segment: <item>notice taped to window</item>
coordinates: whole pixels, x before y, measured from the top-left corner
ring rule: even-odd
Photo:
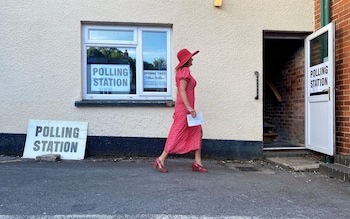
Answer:
[[[29,120],[26,140],[23,158],[35,158],[38,156],[50,154],[59,154],[62,159],[79,160],[84,159],[85,150],[86,146],[87,132],[88,123],[86,122],[55,121],[39,120]]]
[[[328,69],[328,62],[326,62],[310,67],[309,74],[309,78],[310,94],[322,92],[325,90],[328,90],[329,85],[328,82],[328,76],[329,78]]]
[[[167,88],[167,80],[166,76],[167,72],[166,71],[158,70],[144,70],[144,79],[143,77],[144,83],[144,88]]]
[[[90,68],[91,80],[91,91],[100,91],[119,92],[123,92],[130,93],[130,84],[131,78],[130,67],[129,65],[111,64],[91,64]]]

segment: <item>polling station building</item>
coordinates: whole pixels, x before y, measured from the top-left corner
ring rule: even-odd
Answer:
[[[323,98],[334,99],[333,75],[335,61],[332,57],[332,45],[327,44],[337,26],[333,23],[317,35],[313,35],[320,29],[320,1],[308,0],[224,0],[220,1],[208,0],[130,1],[115,0],[99,1],[76,0],[56,1],[24,1],[2,0],[0,4],[0,46],[2,53],[0,60],[1,81],[0,154],[23,155],[29,120],[84,122],[88,124],[85,156],[113,155],[158,156],[162,150],[171,125],[176,93],[174,68],[178,62],[176,55],[180,49],[186,48],[192,52],[200,51],[195,57],[190,71],[197,81],[196,94],[196,110],[203,113],[203,156],[236,159],[250,159],[261,158],[264,150],[285,149],[309,149],[332,155],[340,152],[349,153],[349,143],[341,143],[338,136],[336,153],[335,138],[326,139],[332,146],[326,150],[318,146],[322,133],[329,130],[317,130],[319,120],[324,118],[327,125],[334,124],[332,103],[324,103]],[[48,151],[39,144],[32,147],[50,153],[59,150],[76,151],[77,144],[53,143]],[[51,127],[49,123],[37,130],[39,134],[49,136],[52,128],[52,135],[60,136],[72,130],[59,127]],[[341,131],[350,132],[347,127],[337,129],[346,141],[349,137]]]

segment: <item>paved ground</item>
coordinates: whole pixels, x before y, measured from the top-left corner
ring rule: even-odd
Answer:
[[[275,157],[267,158],[267,162],[272,165],[281,167],[287,170],[298,171],[317,171],[319,168],[320,161],[311,157],[303,157],[299,156],[301,157]]]
[[[350,185],[320,174],[316,171],[305,172],[293,171],[280,163],[268,163],[260,161],[252,162],[225,161],[219,160],[205,160],[204,164],[209,169],[208,173],[195,173],[191,171],[191,160],[183,158],[171,158],[167,160],[166,167],[170,170],[167,174],[160,173],[152,168],[153,158],[115,158],[101,159],[91,158],[81,161],[37,162],[18,158],[0,157],[0,218],[10,219],[75,218],[198,218],[337,218],[349,218],[350,212]]]

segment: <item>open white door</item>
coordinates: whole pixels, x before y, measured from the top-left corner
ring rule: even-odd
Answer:
[[[310,35],[305,40],[305,140],[306,148],[325,154],[332,156],[334,155],[335,147],[335,95],[334,76],[335,56],[334,52],[335,32],[335,24],[332,22]]]

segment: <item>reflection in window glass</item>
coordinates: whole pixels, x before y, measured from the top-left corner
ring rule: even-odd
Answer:
[[[143,61],[143,90],[146,92],[167,92],[167,36],[166,32],[159,32],[143,31],[142,37],[142,41],[143,49],[142,47]]]
[[[310,67],[313,66],[317,65],[326,61],[327,61],[328,57],[328,33],[325,33],[310,41]]]
[[[90,31],[89,29],[89,39],[92,40],[110,40],[129,41],[133,41],[133,31],[123,30],[95,30],[91,29]]]
[[[86,52],[87,56],[87,94],[136,94],[136,69],[135,65],[136,61],[136,52],[135,48],[105,47],[88,47]]]

